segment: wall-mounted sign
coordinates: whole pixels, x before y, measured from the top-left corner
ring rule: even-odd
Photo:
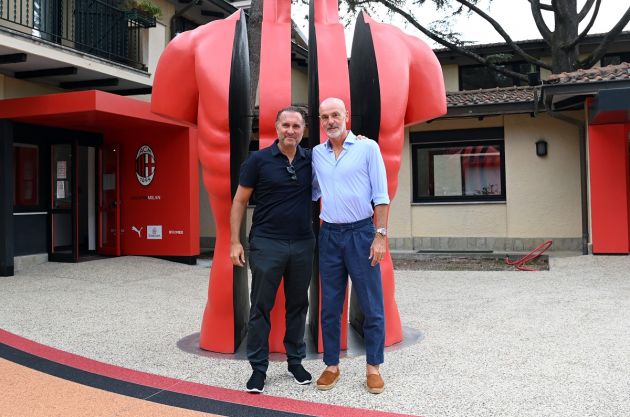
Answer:
[[[162,238],[162,225],[148,225],[147,228],[147,239],[152,240],[161,240]]]
[[[153,180],[156,170],[156,159],[152,150],[148,145],[142,145],[137,152],[135,163],[135,170],[137,179],[141,185],[148,186]]]
[[[132,201],[133,200],[143,200],[156,201],[161,200],[161,196],[159,195],[134,195],[130,197]]]

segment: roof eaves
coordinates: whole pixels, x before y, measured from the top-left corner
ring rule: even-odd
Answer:
[[[594,95],[603,90],[626,88],[630,87],[630,80],[605,80],[601,81],[579,82],[548,84],[542,85],[542,94],[545,96],[560,94],[567,95]]]
[[[231,14],[235,12],[239,9],[227,1],[225,0],[208,0],[209,2],[213,4],[217,7]]]
[[[475,44],[464,45],[466,49],[490,49],[509,45],[505,42],[493,42],[495,43]],[[526,46],[537,46],[538,44],[546,46],[547,45],[544,39],[536,38],[538,39],[530,39],[517,41],[514,43],[521,47]],[[585,36],[585,40],[596,42],[605,36],[608,33],[598,33]],[[630,31],[621,31],[615,40],[630,40]],[[433,50],[435,54],[452,52],[449,48],[443,47],[441,48],[434,48]]]
[[[528,102],[506,103],[482,104],[477,105],[449,106],[447,109],[447,114],[439,118],[440,119],[467,117],[475,117],[512,114],[533,113],[539,111],[535,101],[533,100]]]

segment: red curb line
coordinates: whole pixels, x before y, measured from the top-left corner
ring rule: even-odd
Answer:
[[[321,417],[419,417],[410,415],[311,402],[267,395],[253,395],[242,391],[206,385],[138,371],[101,362],[44,345],[0,329],[0,342],[33,355],[78,369],[96,374],[128,382],[168,391],[221,401],[281,411],[305,414],[305,409],[308,414]]]

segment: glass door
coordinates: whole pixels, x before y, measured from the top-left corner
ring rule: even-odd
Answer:
[[[49,255],[49,260],[57,262],[74,262],[78,260],[76,213],[77,207],[76,195],[75,154],[75,146],[71,144],[53,144],[51,148],[51,186],[50,233],[51,243]]]
[[[103,255],[120,256],[121,252],[120,245],[120,208],[119,155],[120,153],[118,145],[102,145],[99,155],[99,235],[98,253]]]

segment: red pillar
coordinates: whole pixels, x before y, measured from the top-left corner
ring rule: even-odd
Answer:
[[[589,125],[589,151],[592,235],[593,249],[593,254],[623,254],[630,253],[630,184],[628,142],[628,125],[621,124]]]

